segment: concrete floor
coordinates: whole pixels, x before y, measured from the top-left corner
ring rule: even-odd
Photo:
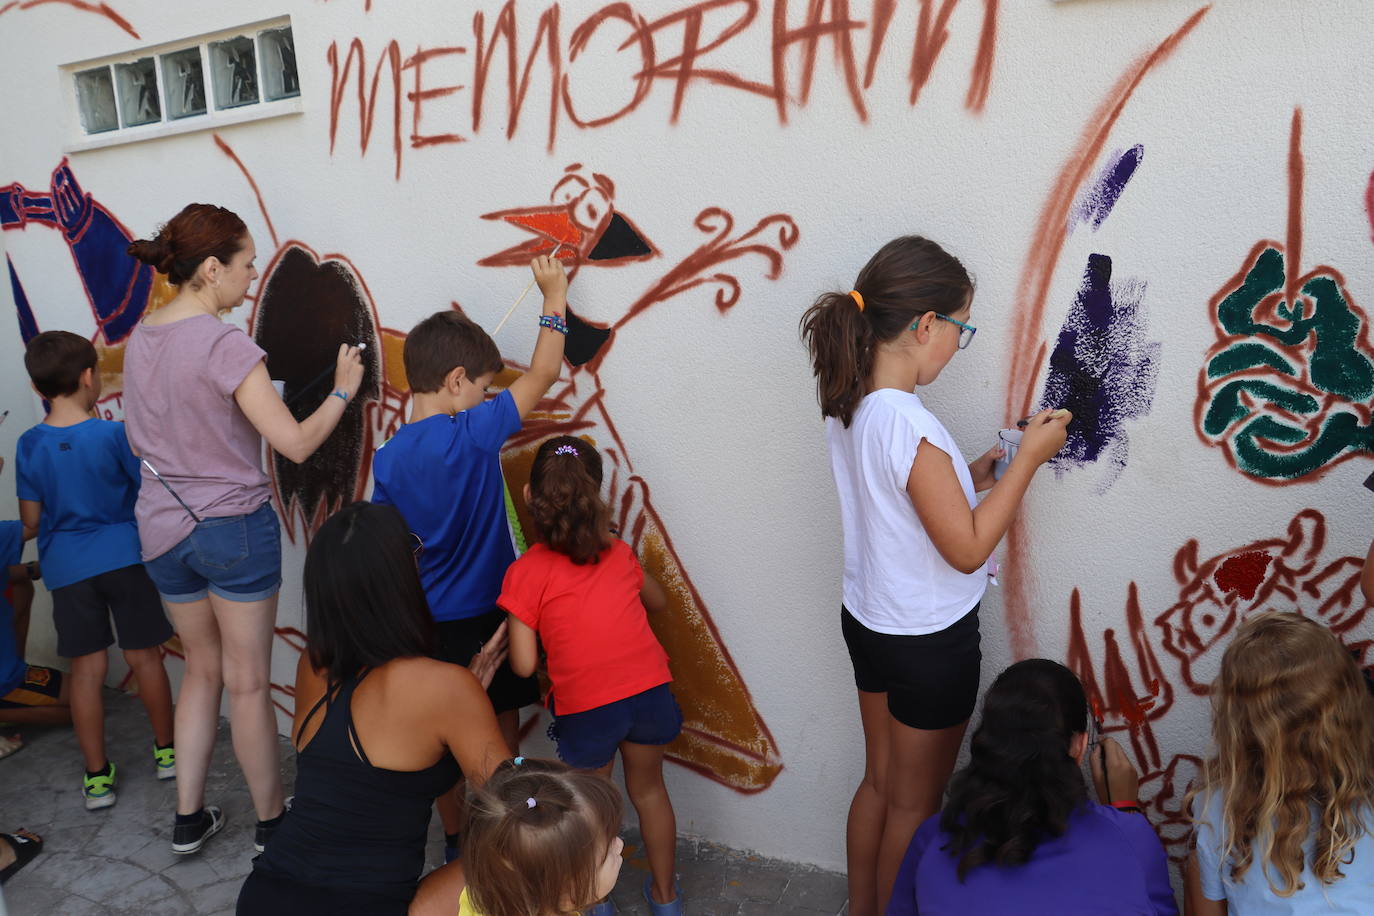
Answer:
[[[159,916],[177,914],[232,914],[240,886],[251,868],[254,816],[223,722],[207,784],[207,800],[224,808],[229,824],[198,856],[178,857],[169,850],[176,784],[155,781],[151,756],[151,737],[139,703],[114,692],[107,693],[107,731],[110,756],[120,768],[117,804],[111,808],[87,813],[80,798],[80,758],[70,729],[26,729],[27,748],[0,762],[0,832],[25,827],[45,837],[45,851],[2,889],[9,916]],[[845,876],[800,865],[764,859],[707,842],[684,838],[679,842],[678,867],[687,913],[693,916],[812,916],[845,912]],[[625,866],[612,899],[624,916],[648,916],[640,890],[648,871],[636,832],[626,830]],[[429,865],[442,863],[442,836],[436,819],[430,826]],[[294,757],[283,740],[283,768],[289,792],[295,776]]]

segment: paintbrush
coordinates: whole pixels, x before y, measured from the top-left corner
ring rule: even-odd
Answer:
[[[493,337],[500,332],[505,323],[509,320],[513,313],[534,286],[538,279],[532,279],[527,285],[519,296],[505,314],[492,333]],[[558,242],[549,258],[555,258],[562,247],[562,243]]]
[[[2,424],[7,418],[10,411],[7,409],[0,413],[0,424]]]
[[[296,392],[291,401],[287,403],[288,408],[292,407],[300,401],[303,396],[327,377],[331,373],[335,371],[337,363],[328,367],[324,370],[305,386]],[[366,350],[366,343],[360,343],[356,346],[361,353]]]
[[[1026,428],[1035,415],[1030,415],[1016,422],[1016,427],[1022,429]],[[1053,411],[1048,418],[1055,419],[1060,417],[1067,413],[1066,409],[1061,408]]]
[[[197,524],[202,521],[189,507],[180,497],[165,479],[155,469],[146,458],[141,458],[141,463],[145,466],[173,497],[176,501],[188,514]]]

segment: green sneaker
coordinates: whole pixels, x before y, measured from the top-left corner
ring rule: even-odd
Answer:
[[[163,780],[172,779],[176,777],[175,751],[174,747],[159,748],[155,743],[153,752],[156,768],[157,780]]]
[[[85,776],[83,780],[83,793],[86,810],[96,810],[114,805],[116,801],[116,795],[114,789],[116,781],[116,766],[110,762],[105,773],[94,776]]]

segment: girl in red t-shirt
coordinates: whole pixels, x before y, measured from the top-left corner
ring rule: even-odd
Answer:
[[[617,749],[621,752],[628,795],[638,814],[652,874],[643,890],[654,916],[675,916],[683,911],[675,879],[676,820],[661,772],[665,746],[679,734],[683,717],[668,687],[671,680],[667,656],[647,623],[646,606],[660,611],[667,603],[662,587],[642,570],[633,550],[609,528],[609,509],[601,498],[602,462],[598,452],[581,439],[561,435],[545,441],[536,453],[524,494],[539,540],[507,570],[498,604],[509,613],[509,662],[516,674],[527,677],[535,671],[542,641],[552,688],[547,702],[556,720],[550,730],[560,758],[571,766],[610,776]],[[605,902],[590,913],[613,912]]]

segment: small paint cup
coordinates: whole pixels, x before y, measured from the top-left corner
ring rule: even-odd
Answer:
[[[278,394],[284,401],[284,394],[285,380],[273,380],[271,380],[271,384]]]
[[[1014,458],[1022,438],[1023,431],[1018,429],[1003,429],[998,432],[997,444],[1003,451],[1003,456],[995,460],[993,470],[995,480],[1000,480]]]

